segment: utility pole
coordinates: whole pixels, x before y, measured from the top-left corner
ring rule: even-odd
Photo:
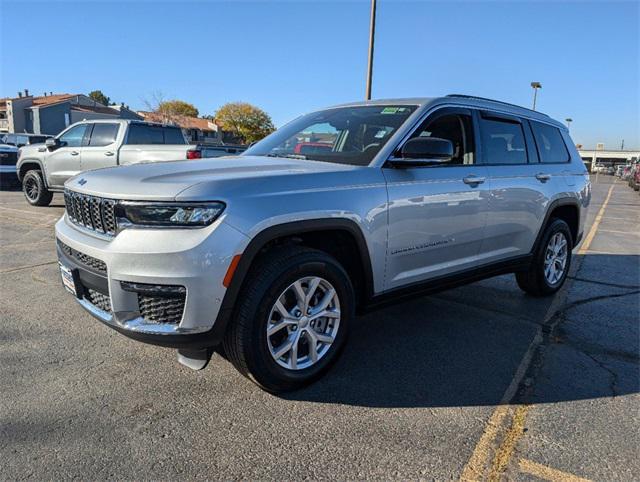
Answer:
[[[570,125],[573,120],[572,118],[566,118],[565,121],[566,121],[568,130],[570,130]]]
[[[376,0],[371,0],[370,28],[369,37],[368,67],[367,73],[366,86],[366,100],[371,100],[372,76],[373,65],[374,45],[375,32],[376,10]]]
[[[539,82],[531,82],[530,86],[534,89],[533,102],[532,110],[536,111],[536,107],[537,91],[538,89],[542,88],[542,84]]]
[[[622,139],[621,146],[621,150],[624,150],[624,139]]]

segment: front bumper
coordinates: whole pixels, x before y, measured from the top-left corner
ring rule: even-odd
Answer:
[[[80,305],[101,322],[132,338],[148,343],[179,348],[196,348],[213,346],[219,343],[224,331],[224,323],[217,323],[226,290],[222,283],[233,256],[241,253],[249,239],[220,219],[204,229],[125,229],[112,239],[79,229],[68,221],[66,215],[56,223],[57,252],[60,262],[77,273],[78,293],[76,300]],[[186,293],[183,310],[179,322],[165,323],[147,320],[142,316],[138,293],[124,289],[122,282],[152,285],[185,287]],[[108,297],[107,309],[102,305],[92,302],[89,290]],[[60,246],[60,242],[83,256],[72,256]],[[98,259],[105,266],[96,268]],[[87,263],[85,257],[91,257],[95,261]]]

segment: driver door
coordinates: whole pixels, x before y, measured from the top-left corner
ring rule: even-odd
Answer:
[[[417,167],[391,167],[388,162],[382,170],[387,182],[389,203],[387,264],[384,289],[392,289],[476,268],[485,229],[489,190],[486,167],[479,164],[476,146],[476,129],[469,109],[443,108],[430,115],[410,137],[425,136],[442,138],[452,141],[454,148],[454,156],[449,162]]]
[[[81,157],[83,141],[87,130],[88,124],[80,124],[72,127],[63,133],[58,139],[60,143],[59,147],[47,153],[45,161],[46,169],[48,176],[49,187],[62,188],[66,180],[75,175],[81,172]]]

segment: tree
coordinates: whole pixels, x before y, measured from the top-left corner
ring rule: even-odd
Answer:
[[[104,105],[107,106],[110,104],[110,98],[105,95],[101,90],[95,90],[91,92],[88,95],[91,99]]]
[[[175,116],[179,116],[198,117],[199,113],[198,109],[193,105],[189,103],[179,100],[169,100],[167,101],[163,101],[158,104],[156,111],[170,118]]]
[[[275,128],[269,115],[259,108],[248,103],[240,102],[232,102],[224,105],[216,112],[215,118],[223,130],[230,132],[242,142],[247,143],[258,141],[274,131]]]

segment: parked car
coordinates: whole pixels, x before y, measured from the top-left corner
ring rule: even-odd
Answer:
[[[18,157],[19,149],[24,146],[42,143],[51,136],[46,135],[23,133],[20,134],[10,133],[0,137],[0,186],[18,186],[19,182],[16,167]]]
[[[631,171],[628,182],[630,187],[637,191],[640,190],[640,163],[635,163],[632,168]]]
[[[238,155],[246,150],[248,146],[238,145],[218,145],[200,144],[198,147],[201,152],[202,158],[213,158],[232,155]]]
[[[212,348],[222,344],[226,356],[241,373],[273,393],[298,388],[320,377],[337,359],[356,313],[395,299],[443,289],[499,274],[515,273],[518,286],[535,297],[553,294],[563,285],[570,267],[573,248],[580,242],[591,194],[589,176],[565,125],[541,113],[493,100],[458,95],[436,98],[357,102],[303,115],[238,156],[198,162],[137,165],[86,172],[65,183],[66,214],[56,223],[57,251],[63,283],[75,301],[103,323],[136,340],[177,348],[179,361],[196,370],[207,365]],[[305,155],[294,152],[297,138],[333,131],[332,148]]]
[[[62,191],[66,180],[81,172],[100,168],[131,164],[190,159],[200,159],[202,155],[200,148],[188,144],[180,127],[130,120],[94,120],[80,122],[72,125],[55,137],[47,139],[44,145],[26,146],[21,149],[17,166],[18,178],[22,183],[23,191],[28,202],[33,205],[44,206],[50,203],[54,192]]]

